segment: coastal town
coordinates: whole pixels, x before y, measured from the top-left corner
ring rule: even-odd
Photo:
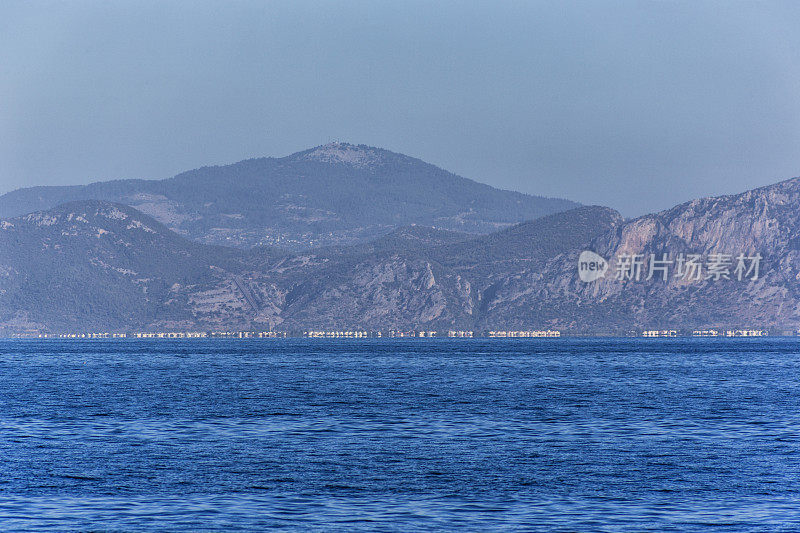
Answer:
[[[409,329],[405,330],[370,331],[362,329],[350,330],[338,329],[336,330],[305,330],[300,332],[274,331],[176,331],[150,332],[76,332],[54,333],[30,333],[14,334],[11,338],[68,339],[250,339],[283,338],[336,339],[397,338],[475,338],[481,337],[496,338],[557,338],[561,336],[561,332],[554,330],[495,331],[478,332],[470,330],[452,330],[442,331]]]
[[[431,339],[436,338],[463,339],[483,338],[496,339],[542,339],[585,337],[587,335],[579,335],[552,329],[530,330],[448,330],[440,331],[424,329],[373,331],[362,329],[347,330],[343,329],[323,330],[286,331],[201,331],[75,332],[44,333],[36,332],[12,334],[10,338],[53,339],[123,339],[146,340],[195,339],[280,339],[285,338],[330,339],[413,338]],[[607,335],[612,336],[643,337],[647,338],[708,337],[735,338],[777,336],[799,336],[800,331],[771,333],[765,329],[724,329],[698,329],[687,331],[672,329],[631,332],[625,335]]]

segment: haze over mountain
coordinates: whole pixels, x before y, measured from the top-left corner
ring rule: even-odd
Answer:
[[[99,329],[105,330],[150,329],[288,328],[357,326],[374,328],[419,325],[472,324],[479,315],[482,291],[504,275],[576,246],[621,220],[618,214],[606,208],[583,207],[541,218],[482,238],[419,226],[402,228],[370,245],[318,249],[296,254],[263,247],[247,250],[199,244],[177,235],[152,218],[129,207],[101,201],[79,201],[0,222],[0,331]],[[474,254],[475,246],[486,246],[484,254]]]
[[[550,261],[544,269],[526,272],[499,287],[491,312],[492,319],[504,323],[523,324],[522,317],[535,311],[540,321],[568,329],[622,331],[637,327],[665,328],[764,327],[778,333],[798,331],[800,321],[800,177],[735,195],[698,199],[655,214],[642,216],[594,238],[587,248],[595,251],[611,262],[610,271],[605,277],[591,283],[580,282],[575,273],[579,251],[572,251]],[[649,281],[633,279],[616,280],[617,259],[623,254],[662,258],[666,252],[674,262],[679,255],[699,254],[705,262],[701,280],[688,280],[673,269],[664,281],[657,277]],[[762,257],[757,278],[745,276],[740,281],[735,274],[738,255]],[[718,279],[705,267],[713,254],[726,254],[730,260],[729,272]]]
[[[4,333],[93,329],[123,331],[135,329],[172,330],[351,328],[502,329],[555,328],[574,333],[626,333],[648,328],[765,327],[788,332],[800,326],[800,211],[800,177],[741,194],[696,200],[662,212],[627,221],[610,208],[587,206],[556,213],[481,236],[421,226],[403,226],[369,243],[316,248],[297,253],[269,247],[242,249],[206,245],[183,238],[152,218],[128,206],[100,201],[79,201],[0,222],[0,328]],[[621,254],[662,255],[693,254],[762,255],[758,279],[723,279],[645,278],[637,279],[617,280],[614,273]],[[577,275],[578,253],[591,249],[611,262],[606,277],[586,284]]]
[[[229,165],[206,167],[186,172],[165,180],[119,180],[80,186],[35,187],[17,190],[0,196],[0,217],[7,218],[50,208],[69,201],[95,199],[125,204],[153,217],[175,232],[199,242],[240,247],[271,245],[297,250],[313,246],[366,242],[399,227],[414,224],[470,233],[488,233],[512,224],[577,207],[576,203],[565,200],[539,197],[494,188],[453,174],[415,158],[372,147],[342,143],[331,143],[285,157],[252,159]]]

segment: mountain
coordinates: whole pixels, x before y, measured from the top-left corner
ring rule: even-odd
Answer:
[[[572,202],[501,190],[461,177],[415,158],[372,147],[342,143],[331,143],[285,157],[251,159],[229,165],[205,167],[183,173],[166,180],[119,180],[80,186],[36,187],[18,190],[0,196],[0,218],[9,218],[36,211],[45,210],[66,202],[93,199],[125,204],[151,216],[175,232],[195,241],[243,248],[266,245],[295,250],[324,245],[347,245],[367,242],[401,227],[413,224],[466,233],[485,234],[527,220],[570,209],[579,205]]]
[[[83,200],[0,222],[0,332],[127,329],[176,330],[352,328],[509,329],[554,328],[573,333],[632,333],[645,329],[768,328],[774,332],[795,331],[800,324],[800,177],[741,194],[696,200],[662,212],[624,221],[614,210],[595,206],[578,207],[478,236],[418,226],[404,226],[368,243],[291,252],[263,246],[247,250],[201,244],[176,234],[152,218],[125,205]],[[609,267],[600,278],[583,282],[577,266],[583,252],[597,254]],[[737,279],[736,268],[738,258],[760,258],[758,276],[751,271]],[[652,258],[672,261],[670,272],[647,276]],[[633,256],[641,259],[641,276],[618,277],[628,262]],[[685,259],[697,254],[702,276],[686,277]],[[716,254],[728,259],[725,272],[711,260]]]
[[[740,194],[694,200],[665,211],[628,221],[594,238],[587,247],[610,262],[609,271],[600,279],[586,283],[577,277],[578,249],[550,259],[544,269],[531,269],[504,280],[487,312],[492,321],[516,326],[532,322],[575,331],[623,333],[642,329],[769,328],[774,332],[797,331],[800,321],[800,178],[793,179]],[[632,254],[644,257],[642,279],[617,279],[618,265],[629,266]],[[740,254],[743,258],[760,257],[758,277],[744,275],[739,280],[735,272]],[[691,254],[700,255],[700,280],[679,271],[678,260],[682,253],[684,260]],[[665,280],[659,271],[651,280],[645,280],[652,254],[658,259],[673,262]],[[717,277],[709,267],[717,253],[727,257],[726,274]],[[744,260],[743,264],[749,269],[755,261]]]
[[[179,236],[154,219],[127,206],[94,200],[75,202],[0,222],[0,331],[126,330],[135,329],[221,329],[337,327],[385,328],[389,327],[471,325],[481,313],[481,303],[495,279],[531,264],[542,264],[546,259],[582,243],[622,219],[607,208],[582,207],[503,230],[485,238],[414,226],[400,229],[367,245],[315,249],[297,254],[264,247],[247,250],[200,244]],[[475,255],[474,246],[487,246],[491,254]],[[496,270],[490,277],[478,273]]]
[[[66,203],[48,211],[35,213],[0,222],[0,322],[24,328],[63,330],[80,326],[97,330],[118,329],[192,318],[175,298],[175,289],[185,283],[200,287],[217,287],[225,272],[239,267],[238,252],[231,249],[197,244],[180,237],[153,219],[127,206],[96,201]]]
[[[421,327],[436,329],[459,328],[471,329],[477,325],[492,323],[492,318],[486,315],[487,306],[494,300],[498,284],[513,279],[521,273],[543,267],[549,259],[588,244],[591,238],[610,230],[622,221],[622,217],[610,208],[587,206],[548,216],[482,237],[456,242],[409,248],[402,246],[373,253],[360,251],[331,258],[317,255],[303,259],[311,266],[309,271],[294,271],[289,284],[292,288],[286,299],[285,325],[296,327],[357,327],[361,324],[375,329]]]

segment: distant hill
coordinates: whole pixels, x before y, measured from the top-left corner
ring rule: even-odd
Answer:
[[[692,201],[658,213],[627,221],[608,207],[584,206],[478,236],[418,226],[405,226],[367,243],[290,252],[264,246],[246,250],[201,244],[179,236],[154,219],[127,206],[98,201],[80,201],[0,222],[0,333],[75,330],[175,330],[351,328],[508,329],[552,328],[581,333],[634,333],[646,328],[691,330],[695,328],[769,328],[780,333],[800,328],[800,177],[741,194]],[[762,256],[759,279],[736,280],[731,268],[728,278],[716,280],[706,274],[694,280],[676,275],[647,279],[646,262],[641,279],[616,279],[620,256],[631,253],[643,258],[700,254],[705,265],[712,254]],[[588,249],[610,261],[606,276],[588,283],[578,279],[578,255]]]
[[[21,326],[33,324],[56,330],[78,326],[103,330],[142,326],[163,320],[181,319],[192,320],[192,314],[185,314],[185,306],[174,298],[174,287],[189,283],[195,286],[214,285],[219,272],[236,267],[239,254],[237,250],[198,244],[180,237],[150,217],[124,205],[95,201],[84,201],[65,204],[47,211],[30,214],[7,221],[0,221],[0,321]]]
[[[351,253],[330,258],[323,255],[298,255],[308,266],[290,272],[286,281],[291,290],[287,295],[283,316],[287,325],[322,327],[356,327],[361,324],[377,328],[422,327],[436,329],[486,327],[503,327],[488,311],[495,299],[498,288],[524,274],[544,269],[548,262],[568,252],[588,246],[592,239],[614,229],[623,218],[610,208],[587,206],[548,216],[477,238],[410,247],[401,239],[395,247],[381,247],[373,251],[354,247]],[[538,317],[519,309],[516,319],[532,327],[539,325]]]
[[[585,242],[618,221],[619,215],[605,208],[583,207],[504,230],[484,238],[418,226],[404,227],[371,243],[349,247],[328,247],[295,254],[264,247],[246,250],[195,243],[174,233],[152,218],[127,206],[99,201],[79,201],[0,222],[0,332],[85,330],[180,329],[351,327],[383,328],[416,325],[471,325],[481,314],[481,301],[498,277],[502,280],[530,264],[542,265],[548,258]],[[476,246],[490,253],[475,255]]]
[[[527,269],[499,285],[483,320],[521,326],[532,321],[574,331],[631,333],[646,329],[770,328],[771,333],[795,332],[800,323],[800,177],[735,195],[697,199],[664,211],[625,222],[593,238],[587,247],[611,262],[604,278],[588,283],[581,282],[576,274],[579,249],[567,252],[547,262],[544,268]],[[622,255],[646,257],[641,279],[616,279]],[[746,257],[761,256],[758,279],[744,275],[742,280],[737,279],[735,269],[739,255]],[[679,254],[699,256],[699,280],[681,273],[677,262]],[[647,269],[651,255],[673,262],[665,281],[657,274],[649,281]],[[708,265],[716,253],[727,257],[727,270],[723,277],[715,278]]]
[[[414,224],[459,232],[486,234],[519,222],[570,209],[579,205],[566,200],[546,198],[497,189],[456,175],[415,158],[368,146],[333,143],[280,158],[258,158],[229,165],[205,167],[186,172],[165,180],[119,180],[79,186],[36,187],[17,190],[0,196],[0,219],[48,209],[65,202],[92,199],[125,204],[151,216],[172,230],[194,241],[244,248],[266,244],[296,250],[325,245],[348,245],[372,240],[397,228]]]

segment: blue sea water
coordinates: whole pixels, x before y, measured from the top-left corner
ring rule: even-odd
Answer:
[[[676,339],[376,340],[0,341],[0,529],[5,530],[323,530],[375,530],[710,531],[792,531],[800,529],[800,341],[771,339]]]

